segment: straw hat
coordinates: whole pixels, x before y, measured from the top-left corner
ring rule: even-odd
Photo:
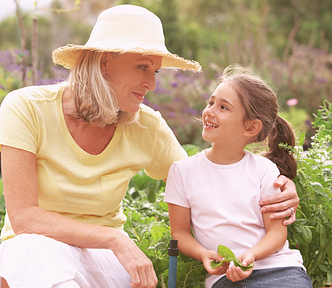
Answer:
[[[148,55],[155,55],[162,56],[162,68],[169,68],[187,70],[197,72],[201,71],[201,65],[197,62],[192,60],[188,60],[171,53],[166,49],[162,25],[161,21],[157,16],[146,9],[135,5],[118,5],[104,11],[100,14],[88,40],[85,45],[80,45],[70,44],[55,49],[52,54],[53,62],[61,65],[68,69],[72,68],[75,64],[81,53],[85,50],[100,52],[137,53]]]

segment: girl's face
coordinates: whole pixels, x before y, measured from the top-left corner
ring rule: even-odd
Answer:
[[[144,99],[144,97],[149,90],[155,90],[155,75],[161,67],[162,56],[145,55],[133,53],[116,54],[110,53],[106,53],[106,61],[102,62],[102,72],[112,85],[113,90],[118,100],[118,103],[121,110],[127,112],[137,112],[141,103]]]
[[[245,140],[244,135],[245,130],[244,119],[245,111],[239,98],[235,90],[229,85],[224,83],[220,83],[210,98],[208,103],[202,114],[203,118],[203,129],[202,136],[204,140],[225,145],[237,145]]]

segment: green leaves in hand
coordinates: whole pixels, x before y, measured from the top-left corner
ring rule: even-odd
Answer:
[[[213,261],[210,264],[211,268],[215,269],[216,268],[220,266],[225,262],[229,262],[233,261],[234,265],[237,267],[239,267],[244,271],[254,268],[252,263],[245,267],[242,264],[232,251],[233,250],[231,250],[225,246],[221,245],[219,245],[218,248],[218,254],[224,257],[225,259],[224,258],[221,262]]]

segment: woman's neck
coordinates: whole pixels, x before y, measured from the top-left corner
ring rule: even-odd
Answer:
[[[244,147],[237,147],[226,149],[223,147],[218,146],[214,143],[213,143],[211,148],[207,150],[206,151],[206,157],[212,162],[216,164],[222,165],[226,165],[233,164],[238,162],[244,157],[245,153],[244,151]]]

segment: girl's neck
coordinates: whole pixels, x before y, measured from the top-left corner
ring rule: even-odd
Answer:
[[[206,151],[206,157],[212,162],[216,164],[223,165],[227,165],[236,163],[240,161],[244,156],[245,155],[244,148],[238,148],[238,149],[234,147],[233,149],[222,149],[213,143],[211,148],[207,150]]]

